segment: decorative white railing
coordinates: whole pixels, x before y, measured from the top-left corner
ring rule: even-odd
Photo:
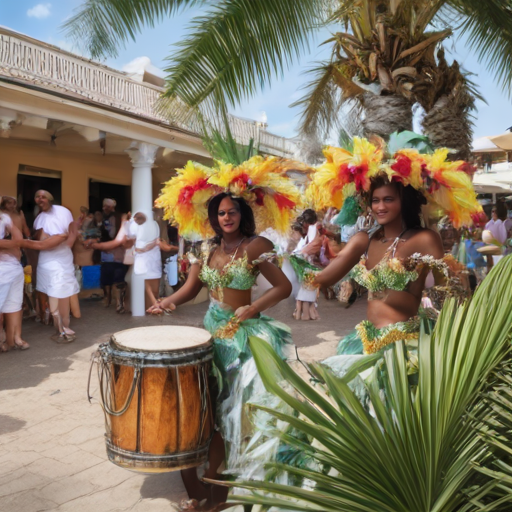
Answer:
[[[163,89],[150,84],[137,82],[121,72],[2,27],[0,27],[0,75],[30,82],[35,85],[70,95],[73,100],[78,96],[92,102],[125,111],[138,116],[199,134],[199,125],[196,119],[190,119],[184,122],[179,120],[180,107],[176,106],[176,115],[169,119],[156,108]],[[266,131],[264,124],[230,115],[230,124],[233,135],[239,143],[246,144],[252,139],[259,144],[262,151],[281,156],[292,156],[298,149],[293,141]]]

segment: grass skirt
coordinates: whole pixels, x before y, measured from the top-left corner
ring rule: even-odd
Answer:
[[[234,316],[234,312],[226,305],[212,300],[204,321],[205,328],[214,336],[214,371],[218,380],[219,392],[216,421],[226,446],[226,473],[243,478],[250,477],[256,478],[265,476],[263,464],[275,458],[278,448],[278,440],[274,433],[280,426],[274,417],[255,408],[254,404],[269,407],[286,407],[279,399],[266,391],[257,371],[248,342],[249,336],[256,336],[268,342],[283,359],[287,359],[293,355],[293,347],[290,328],[284,324],[264,315],[258,318],[246,320],[237,325],[237,330],[228,337],[219,337],[218,333],[226,334],[226,328]]]

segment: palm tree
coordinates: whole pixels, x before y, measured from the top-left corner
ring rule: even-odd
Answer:
[[[306,95],[298,102],[302,107],[301,131],[305,134],[328,132],[339,120],[340,110],[355,103],[364,107],[364,131],[385,136],[394,131],[411,128],[411,108],[419,99],[415,87],[417,82],[425,83],[424,67],[438,66],[434,56],[436,47],[451,34],[453,25],[466,34],[473,49],[506,88],[512,77],[512,10],[509,0],[346,0],[85,0],[76,13],[65,25],[66,31],[94,58],[106,55],[116,55],[118,47],[134,37],[142,28],[188,7],[204,5],[205,10],[192,21],[188,37],[178,44],[169,61],[166,97],[179,99],[192,108],[223,110],[246,100],[269,84],[306,53],[313,34],[323,27],[340,28],[326,43],[332,45],[333,51],[329,62],[320,63],[313,71],[314,77],[308,85]],[[440,137],[447,137],[445,145],[450,145],[446,130]]]

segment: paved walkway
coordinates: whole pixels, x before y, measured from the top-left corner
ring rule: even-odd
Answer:
[[[201,327],[207,303],[181,307],[172,317],[151,317],[135,318],[117,315],[114,310],[103,308],[99,302],[82,301],[82,319],[73,321],[72,327],[77,331],[77,340],[69,345],[59,345],[50,340],[53,329],[31,321],[24,322],[24,337],[31,345],[31,349],[24,352],[14,351],[0,355],[0,512],[37,512],[41,511],[104,512],[123,511],[146,512],[175,510],[173,505],[186,496],[178,473],[147,475],[127,471],[108,462],[105,451],[103,414],[98,404],[89,405],[86,399],[86,388],[90,357],[98,344],[108,340],[111,334],[120,330],[146,325],[177,324]],[[269,311],[270,315],[290,325],[302,359],[318,360],[333,354],[336,342],[364,317],[366,304],[362,299],[348,310],[342,309],[337,302],[320,300],[321,322],[298,322],[292,319],[293,303],[288,300]],[[93,395],[98,395],[93,384]]]

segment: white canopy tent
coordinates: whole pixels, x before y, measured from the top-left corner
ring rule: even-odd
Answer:
[[[512,170],[507,170],[502,172],[484,172],[476,173],[473,178],[473,182],[476,193],[506,193],[512,191]]]
[[[499,153],[505,151],[499,147],[490,140],[490,137],[482,137],[475,139],[472,143],[472,153]]]

